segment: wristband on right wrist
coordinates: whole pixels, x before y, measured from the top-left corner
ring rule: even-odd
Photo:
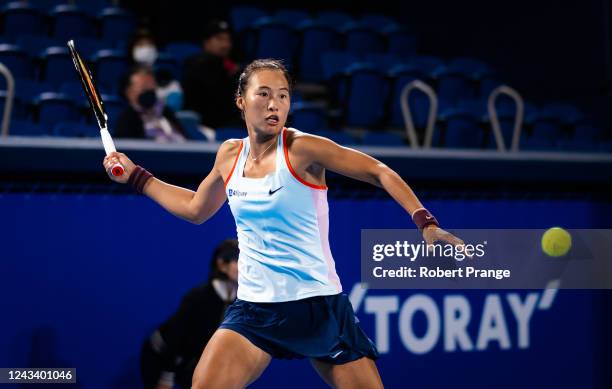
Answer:
[[[434,225],[439,227],[439,224],[437,220],[427,209],[423,208],[419,208],[412,213],[412,218],[417,227],[421,231],[426,227],[430,225]]]
[[[149,179],[153,177],[153,175],[145,169],[138,165],[136,165],[129,177],[127,183],[131,186],[140,194],[142,194],[142,191],[146,183]]]

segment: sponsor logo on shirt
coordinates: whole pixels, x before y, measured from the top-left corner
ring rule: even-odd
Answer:
[[[228,189],[228,197],[236,196],[237,197],[243,197],[247,195],[247,192],[242,192],[238,190],[234,189]]]

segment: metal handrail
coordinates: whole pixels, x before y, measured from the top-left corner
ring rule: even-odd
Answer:
[[[435,91],[427,84],[419,80],[413,80],[405,86],[402,90],[400,98],[400,102],[404,121],[409,141],[412,148],[419,148],[417,135],[416,132],[408,101],[409,94],[415,89],[419,89],[429,97],[430,105],[424,144],[423,148],[430,148],[432,140],[434,127],[437,114],[438,104],[438,100]]]
[[[499,151],[506,151],[500,123],[497,114],[497,110],[495,106],[495,102],[498,97],[503,94],[507,95],[513,99],[516,105],[516,111],[514,123],[512,142],[510,150],[514,152],[518,150],[524,115],[524,104],[523,99],[519,93],[514,89],[506,85],[501,85],[494,89],[489,96],[487,106],[492,129],[496,140],[497,146]]]
[[[14,78],[11,72],[4,64],[0,63],[0,73],[6,78],[7,84],[7,93],[3,115],[1,128],[0,133],[1,137],[7,137],[9,133],[10,119],[13,106],[14,94],[15,93]]]

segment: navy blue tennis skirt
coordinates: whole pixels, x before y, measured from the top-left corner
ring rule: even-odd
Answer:
[[[375,346],[359,326],[352,307],[346,293],[329,296],[317,296],[300,300],[276,303],[256,303],[237,299],[227,310],[220,328],[230,329],[243,335],[255,345],[275,358],[291,359],[296,358],[311,358],[333,364],[342,364],[365,357],[376,359],[379,355]]]

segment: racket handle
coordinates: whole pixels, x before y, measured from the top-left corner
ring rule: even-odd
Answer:
[[[113,152],[116,152],[116,149],[114,143],[110,134],[106,128],[102,128],[100,131],[101,137],[105,151],[106,155],[108,155]],[[123,175],[125,171],[124,167],[118,163],[113,165],[111,169],[111,173],[116,177]]]
[[[110,134],[106,128],[101,128],[100,133],[102,141],[105,151],[106,155],[108,155],[113,152],[117,152],[112,138]]]

